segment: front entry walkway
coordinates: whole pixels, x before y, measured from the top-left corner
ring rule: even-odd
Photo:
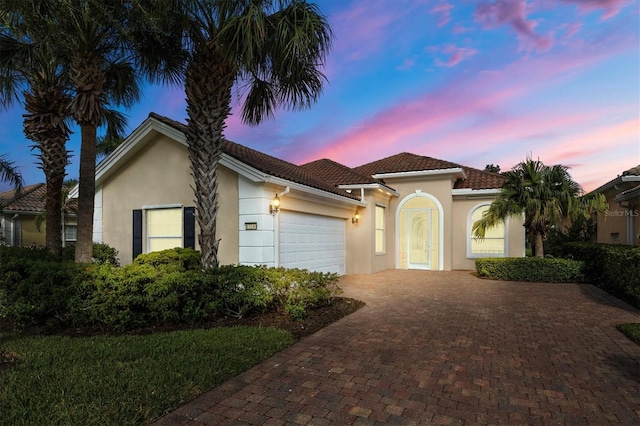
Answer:
[[[255,367],[198,398],[160,420],[161,425],[235,424],[302,425],[345,424],[640,424],[640,348],[615,329],[616,323],[640,322],[640,312],[590,285],[519,283],[479,280],[467,272],[434,272],[393,270],[371,275],[342,277],[341,284],[346,296],[363,300],[368,304],[359,311],[304,339]]]

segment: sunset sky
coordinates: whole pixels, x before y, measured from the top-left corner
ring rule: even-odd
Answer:
[[[250,128],[239,121],[240,94],[234,97],[234,114],[227,120],[226,138],[297,164],[328,157],[351,167],[403,152],[425,155],[483,169],[489,162],[507,170],[529,155],[546,163],[570,165],[572,175],[588,192],[640,163],[640,2],[623,0],[517,0],[491,1],[389,0],[318,0],[319,7],[327,16],[336,37],[324,70],[329,81],[320,100],[311,110],[301,112],[279,111],[275,120]],[[24,174],[27,184],[45,181],[22,131],[22,104],[0,114],[0,153],[7,153]],[[152,111],[180,121],[186,118],[184,91],[179,87],[147,86],[144,99],[127,112],[130,131],[139,125]],[[79,132],[77,128],[68,145],[73,154],[67,176],[78,176]]]

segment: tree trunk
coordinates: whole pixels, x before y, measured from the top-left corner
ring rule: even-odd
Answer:
[[[25,108],[28,112],[24,116],[23,126],[26,137],[35,142],[39,152],[40,166],[45,175],[46,185],[45,206],[46,240],[46,248],[50,253],[59,258],[62,250],[62,191],[68,157],[65,145],[70,132],[65,122],[68,106],[70,99],[58,86],[34,86],[31,93],[25,93]]]
[[[235,77],[234,68],[225,64],[221,56],[213,48],[196,54],[189,65],[185,87],[188,117],[187,134],[188,149],[195,186],[196,219],[199,226],[198,239],[201,251],[202,267],[206,269],[218,267],[218,250],[220,240],[216,239],[216,227],[218,207],[217,180],[217,172],[224,135],[225,120],[230,113],[231,91]]]
[[[75,257],[75,261],[79,263],[84,263],[91,262],[92,258],[93,226],[95,191],[95,168],[97,127],[89,124],[81,125],[81,144],[80,163],[79,184],[78,205],[77,228],[77,235]]]
[[[538,257],[544,257],[543,236],[541,232],[537,232],[534,234],[535,252],[535,256]]]

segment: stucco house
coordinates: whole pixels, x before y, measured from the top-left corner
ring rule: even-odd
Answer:
[[[42,182],[21,188],[19,192],[12,190],[0,192],[0,244],[12,246],[46,246],[46,225],[43,217],[39,228],[36,219],[44,211],[45,205],[46,185]],[[75,213],[69,212],[63,216],[63,244],[75,244],[77,230]]]
[[[633,245],[640,245],[640,164],[622,172],[621,174],[591,192],[604,194],[609,205],[609,209],[605,213],[597,214],[597,243]]]
[[[471,234],[471,226],[489,205],[504,180],[500,175],[425,156],[402,153],[351,169],[326,158],[299,166],[226,140],[219,168],[219,210],[218,217],[219,259],[222,264],[242,264],[295,267],[341,274],[367,274],[393,268],[438,270],[473,269],[476,256],[524,256],[525,236],[521,220],[512,220],[488,233],[484,241],[476,241]],[[197,248],[197,225],[194,220],[193,184],[184,133],[185,125],[165,117],[153,113],[110,155],[98,165],[96,172],[94,239],[119,249],[121,263],[130,262],[137,254],[178,246]]]

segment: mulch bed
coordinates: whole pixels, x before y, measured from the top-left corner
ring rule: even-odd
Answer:
[[[306,336],[310,335],[340,319],[356,311],[364,306],[364,302],[349,298],[338,297],[333,300],[331,304],[314,308],[307,309],[307,316],[299,320],[294,320],[283,312],[274,312],[256,313],[242,318],[218,317],[194,324],[165,324],[131,330],[124,333],[117,333],[110,330],[98,327],[65,328],[53,327],[36,327],[21,331],[24,334],[46,334],[65,335],[75,337],[82,337],[100,335],[113,335],[130,334],[139,335],[180,330],[238,326],[240,325],[249,326],[274,327],[289,331],[293,335],[294,339],[299,340]],[[0,330],[9,331],[5,324],[0,324]],[[9,361],[0,359],[0,364]]]

